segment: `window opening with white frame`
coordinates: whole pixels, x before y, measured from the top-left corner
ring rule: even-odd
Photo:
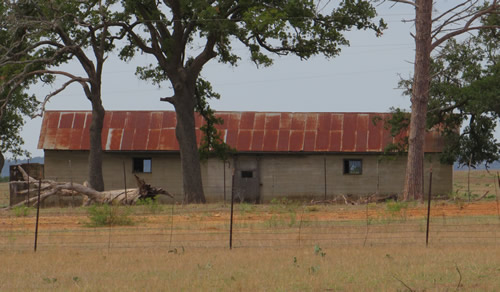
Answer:
[[[133,158],[133,172],[136,173],[151,173],[152,171],[152,158]]]

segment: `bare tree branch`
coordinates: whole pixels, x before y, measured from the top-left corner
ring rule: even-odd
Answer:
[[[188,75],[195,76],[197,77],[201,71],[204,65],[211,59],[216,56],[214,49],[216,42],[216,35],[213,33],[211,33],[207,36],[207,40],[204,49],[193,61],[191,65],[188,69],[189,71]]]
[[[414,6],[415,8],[418,7],[416,3],[416,2],[409,0],[387,0],[392,2],[399,3],[408,4]]]
[[[470,13],[469,15],[471,18],[466,22],[462,28],[453,31],[437,39],[432,43],[431,47],[431,51],[442,43],[449,39],[453,37],[464,33],[468,31],[481,29],[488,28],[499,28],[500,26],[482,26],[484,25],[476,26],[470,26],[481,17],[487,14],[500,14],[500,7],[498,3],[498,0],[494,0],[489,6],[481,10],[474,13]],[[441,31],[446,25],[443,24],[440,28]],[[434,33],[434,36],[437,36],[437,33]]]
[[[74,79],[71,79],[63,84],[62,86],[53,92],[52,92],[45,97],[40,107],[40,112],[34,115],[32,118],[38,117],[42,117],[44,112],[45,112],[46,103],[54,96],[65,90],[69,85],[73,83],[78,82],[85,88],[86,86],[86,90],[90,91],[87,84],[78,80]]]
[[[446,11],[438,16],[432,20],[432,22],[436,22],[438,21],[446,15],[453,12],[457,9],[461,7],[466,5],[467,3],[474,2],[468,7],[470,7],[474,5],[479,1],[477,0],[473,1],[469,0],[467,0]],[[469,8],[465,8],[463,11],[467,10]],[[456,13],[453,14],[456,15]]]

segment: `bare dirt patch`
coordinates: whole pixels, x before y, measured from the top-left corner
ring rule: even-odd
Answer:
[[[293,213],[297,220],[312,221],[344,221],[374,219],[387,218],[396,216],[411,219],[425,218],[427,213],[427,204],[411,203],[396,210],[388,209],[387,204],[349,206],[337,205],[333,206],[327,205],[301,206],[280,210],[272,210],[267,206],[253,206],[254,210],[242,212],[237,209],[239,205],[235,205],[235,213],[234,218],[235,222],[265,222],[274,218],[287,218]],[[499,214],[497,201],[474,202],[470,203],[461,201],[455,202],[438,201],[433,203],[431,210],[431,217],[494,216]],[[176,225],[199,223],[200,227],[213,228],[218,225],[229,225],[230,216],[229,209],[211,211],[209,207],[203,211],[194,210],[186,213],[186,207],[175,207],[173,219]],[[85,213],[75,215],[71,214],[44,214],[43,208],[41,211],[40,228],[46,230],[88,228],[84,226],[90,221]],[[131,215],[135,222],[142,227],[161,228],[166,228],[170,225],[172,216],[169,211],[167,206],[160,214],[139,214]],[[16,217],[12,211],[0,211],[0,230],[11,229],[24,229],[35,224],[35,210],[31,210],[29,217]]]

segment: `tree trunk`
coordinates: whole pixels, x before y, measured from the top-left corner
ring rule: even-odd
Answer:
[[[88,161],[89,181],[90,186],[97,191],[104,191],[104,184],[102,170],[102,140],[101,136],[103,125],[105,113],[104,107],[103,107],[100,98],[94,98],[99,101],[92,101],[92,119],[90,127],[90,148]]]
[[[0,171],[2,170],[5,162],[5,160],[2,152],[0,152]]]
[[[176,132],[176,136],[179,144],[183,179],[184,199],[185,203],[206,203],[205,197],[202,184],[200,161],[196,137],[194,111],[195,99],[193,90],[192,95],[188,92],[183,93],[183,96],[177,96],[175,104],[174,103],[177,119]]]
[[[416,49],[414,71],[414,78],[411,101],[412,102],[411,111],[408,157],[404,188],[403,195],[405,200],[412,199],[423,199],[424,188],[423,173],[424,150],[425,134],[425,127],[430,85],[430,65],[431,41],[432,11],[432,0],[420,0],[416,2],[417,6],[416,11],[416,33],[415,37]]]

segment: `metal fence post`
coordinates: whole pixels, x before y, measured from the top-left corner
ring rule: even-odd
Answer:
[[[39,219],[40,203],[41,185],[41,179],[39,179],[38,191],[37,208],[36,222],[35,231],[34,251],[35,253],[37,250],[37,245],[38,231]]]
[[[125,198],[125,202],[128,203],[127,200],[127,189],[126,180],[126,176],[125,161],[122,161],[123,167],[123,172],[124,184]]]
[[[326,156],[324,156],[324,197],[325,203],[326,205],[327,195],[327,169],[326,160]]]
[[[431,199],[432,181],[432,167],[431,165],[430,172],[429,186],[428,201],[427,219],[426,238],[426,247],[428,246],[429,232],[430,215],[431,205]]]
[[[233,218],[234,200],[234,183],[235,177],[234,179],[235,173],[234,175],[234,170],[233,168],[232,177],[232,185],[231,200],[231,204],[230,223],[230,236],[229,243],[230,251],[232,248],[232,243],[233,225]]]
[[[497,191],[496,182],[495,184],[495,193],[497,209],[497,214],[499,221],[500,219],[500,212],[499,201]],[[500,174],[498,171],[497,173],[497,181],[499,189],[500,187]]]
[[[67,161],[69,162],[70,181],[71,187],[71,207],[73,208],[75,203],[74,202],[74,195],[73,182],[72,165],[71,160]]]
[[[30,161],[28,158],[28,166],[26,171],[28,179],[28,191],[26,197],[26,206],[29,206],[30,192]]]
[[[223,196],[224,204],[226,204],[226,160],[223,160],[223,181],[224,179],[223,184]]]

